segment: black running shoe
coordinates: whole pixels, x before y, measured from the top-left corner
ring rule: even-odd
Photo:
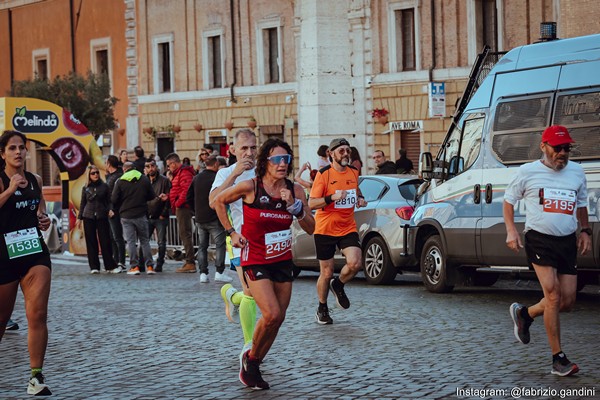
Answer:
[[[44,375],[39,371],[34,377],[30,378],[28,385],[27,393],[31,395],[40,396],[48,396],[52,394],[48,386],[44,382]]]
[[[573,363],[568,360],[564,353],[560,353],[560,356],[554,359],[552,366],[551,373],[556,375],[563,376],[569,376],[579,372],[579,367]]]
[[[329,324],[333,324],[333,321],[331,317],[330,318],[329,309],[327,308],[321,308],[319,307],[316,314],[316,320],[318,324],[324,325]]]
[[[330,289],[336,299],[336,303],[340,308],[347,309],[350,307],[350,302],[344,291],[344,284],[337,278],[332,278],[329,283]]]
[[[239,375],[239,379],[241,383],[250,388],[256,390],[265,390],[270,388],[269,384],[263,380],[259,367],[260,361],[249,361],[249,355],[250,349],[242,355],[242,364]]]
[[[529,328],[533,321],[533,319],[527,319],[522,316],[522,310],[526,307],[519,303],[512,303],[509,310],[512,319],[514,323],[514,334],[517,339],[523,344],[528,344],[530,341],[530,335]]]
[[[19,325],[11,319],[9,319],[6,325],[5,330],[11,331],[9,330],[17,330],[19,329]]]

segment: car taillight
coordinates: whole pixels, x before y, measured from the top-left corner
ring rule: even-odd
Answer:
[[[401,218],[405,220],[410,220],[411,217],[414,211],[414,208],[410,206],[406,206],[404,207],[399,207],[395,209],[397,215]]]

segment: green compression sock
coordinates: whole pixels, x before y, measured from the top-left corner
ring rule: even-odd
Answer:
[[[255,326],[256,322],[256,315],[257,313],[255,300],[250,296],[244,295],[240,303],[239,311],[240,321],[244,337],[244,345],[252,341]]]
[[[244,296],[243,292],[242,291],[238,291],[234,293],[231,299],[234,305],[240,306],[242,300]]]
[[[42,372],[42,368],[31,368],[31,377],[34,377],[37,373],[41,373]]]

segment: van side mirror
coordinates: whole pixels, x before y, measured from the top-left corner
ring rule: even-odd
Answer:
[[[450,161],[449,165],[448,174],[449,176],[453,176],[457,175],[463,171],[464,169],[464,158],[462,157],[457,156],[453,156]]]
[[[420,157],[419,170],[419,175],[422,179],[427,180],[431,180],[433,177],[433,170],[434,170],[432,154],[429,152],[423,152]]]

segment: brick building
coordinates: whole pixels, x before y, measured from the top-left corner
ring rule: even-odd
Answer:
[[[408,148],[410,158],[416,160],[420,151],[436,151],[446,132],[456,103],[462,91],[476,56],[485,44],[500,52],[538,40],[541,21],[556,21],[559,37],[574,37],[598,32],[596,21],[600,13],[592,0],[351,0],[339,1],[299,0],[112,0],[83,2],[75,40],[75,62],[71,62],[69,24],[61,24],[49,35],[41,30],[51,22],[33,25],[25,23],[43,9],[54,20],[75,21],[79,2],[73,0],[23,1],[0,1],[0,52],[8,55],[8,8],[12,9],[12,29],[27,26],[27,32],[19,33],[19,50],[13,49],[14,80],[31,76],[35,50],[50,48],[52,75],[66,73],[74,65],[80,72],[90,65],[92,39],[111,37],[113,84],[118,103],[118,119],[126,124],[126,136],[116,142],[131,148],[140,142],[147,151],[163,156],[171,150],[193,159],[202,145],[211,144],[221,152],[236,130],[256,120],[259,140],[275,135],[292,143],[298,161],[316,161],[316,149],[334,137],[345,136],[358,148],[370,173],[375,170],[369,155],[380,148],[394,160],[400,147]],[[0,57],[0,89],[9,87],[8,58]],[[373,109],[388,109],[387,122],[379,123],[370,116]],[[52,39],[50,44],[41,43],[41,38]]]

